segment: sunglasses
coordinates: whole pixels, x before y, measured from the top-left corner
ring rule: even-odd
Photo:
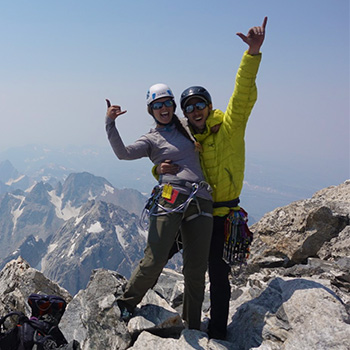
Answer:
[[[202,102],[197,102],[197,103],[189,105],[188,104],[185,108],[185,113],[192,113],[195,109],[200,110],[204,110],[206,108],[207,104],[208,103]]]
[[[174,106],[174,101],[172,100],[167,100],[163,102],[154,102],[151,106],[152,109],[154,110],[158,110],[162,108],[164,104],[166,107],[170,107]]]

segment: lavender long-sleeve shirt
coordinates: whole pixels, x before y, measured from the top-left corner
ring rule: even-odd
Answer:
[[[166,160],[170,160],[181,168],[176,175],[167,174],[160,176],[160,183],[172,183],[174,188],[182,193],[189,194],[191,189],[185,186],[178,185],[179,182],[186,181],[190,183],[194,182],[198,183],[205,180],[200,164],[199,155],[195,150],[194,144],[177,130],[174,124],[164,128],[151,129],[147,134],[142,136],[131,145],[125,146],[121,138],[113,120],[106,116],[106,130],[109,141],[116,156],[121,160],[132,160],[147,157],[155,164],[159,164]],[[211,193],[205,188],[201,187],[196,195],[212,201]]]

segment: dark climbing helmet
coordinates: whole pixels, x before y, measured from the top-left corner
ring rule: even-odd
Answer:
[[[213,103],[212,102],[211,97],[208,91],[204,88],[200,86],[192,86],[183,91],[181,95],[180,100],[181,109],[184,109],[187,100],[191,97],[198,97],[204,100],[209,104]]]

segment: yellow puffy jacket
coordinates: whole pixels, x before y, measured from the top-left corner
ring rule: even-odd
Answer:
[[[203,150],[200,155],[202,168],[206,178],[213,189],[214,211],[214,215],[221,216],[229,213],[230,205],[221,203],[217,209],[215,203],[231,201],[238,198],[241,192],[243,184],[245,165],[245,131],[248,118],[257,99],[257,90],[255,81],[261,58],[261,54],[252,56],[245,52],[242,58],[236,77],[235,87],[225,112],[216,109],[211,112],[206,122],[206,131],[201,134],[194,134],[195,138],[201,143]],[[218,124],[221,124],[217,133],[211,131],[211,127]]]

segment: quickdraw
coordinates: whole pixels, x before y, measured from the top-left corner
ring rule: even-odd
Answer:
[[[245,264],[250,254],[250,246],[252,242],[253,238],[253,233],[249,229],[247,224],[248,216],[244,209],[240,208],[239,210],[231,210],[226,220],[225,225],[225,237],[223,253],[223,260],[231,266],[239,264],[240,265]]]

